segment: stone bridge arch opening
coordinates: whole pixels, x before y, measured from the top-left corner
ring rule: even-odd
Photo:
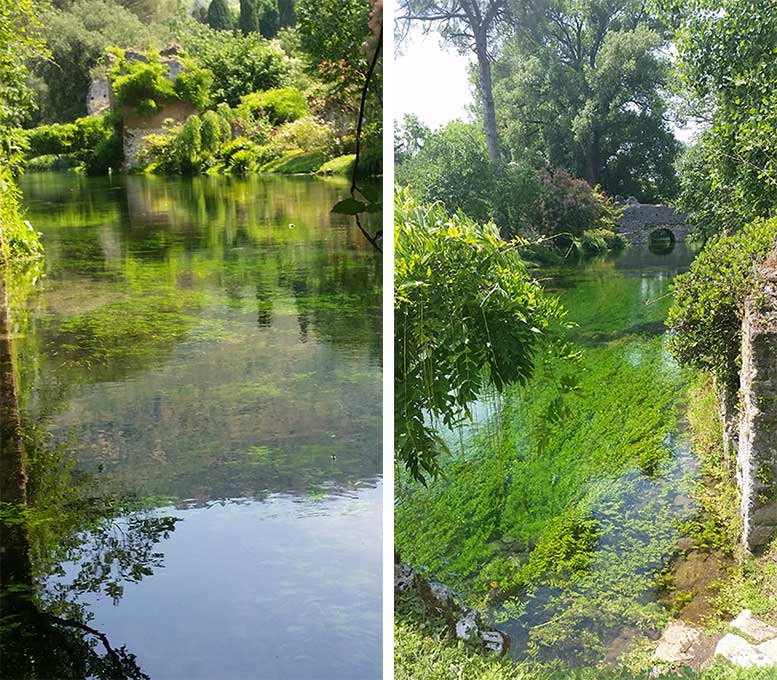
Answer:
[[[677,240],[673,231],[671,228],[664,226],[655,229],[648,234],[648,247],[650,251],[655,254],[669,254],[674,248]]]

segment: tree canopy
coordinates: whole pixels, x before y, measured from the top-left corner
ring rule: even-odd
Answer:
[[[711,233],[736,229],[755,218],[774,216],[777,203],[777,81],[777,15],[772,4],[756,0],[664,0],[662,4],[666,23],[676,28],[679,73],[685,89],[712,113],[698,144],[700,150],[688,156],[681,167],[683,188],[681,202],[690,210],[692,219]]]
[[[508,0],[399,0],[396,19],[407,27],[413,24],[420,24],[426,32],[434,26],[444,40],[455,46],[463,53],[471,52],[475,54],[478,67],[478,85],[488,152],[491,163],[496,166],[500,160],[500,142],[498,134],[492,87],[491,64],[495,50],[495,39],[508,20]]]
[[[663,93],[671,70],[670,60],[661,51],[665,39],[656,28],[656,19],[645,12],[644,3],[637,0],[619,0],[615,2],[556,0],[514,0],[512,8],[513,34],[504,47],[494,67],[496,109],[505,145],[513,158],[538,157],[595,185],[600,184],[611,194],[635,195],[644,202],[669,199],[676,191],[673,165],[679,146],[667,124],[667,107]]]

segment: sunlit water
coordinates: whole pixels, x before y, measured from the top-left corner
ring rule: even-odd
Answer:
[[[559,296],[575,326],[567,334],[582,354],[578,363],[553,360],[526,387],[510,387],[503,396],[489,395],[473,407],[473,421],[445,435],[452,451],[445,463],[446,476],[425,489],[409,484],[401,488],[397,512],[397,542],[405,560],[450,585],[472,603],[487,610],[496,625],[512,637],[511,655],[516,659],[536,659],[561,672],[570,666],[590,666],[623,651],[634,638],[656,637],[669,614],[659,598],[661,572],[671,564],[684,523],[696,512],[688,495],[698,476],[683,416],[686,374],[670,359],[664,325],[673,277],[688,268],[693,256],[684,244],[678,244],[661,255],[636,246],[616,255],[559,267],[541,267],[534,272],[548,292]]]
[[[153,545],[160,556],[149,574],[123,580],[117,593],[69,591],[116,648],[124,644],[151,678],[376,678],[380,676],[381,340],[381,261],[348,218],[331,215],[331,206],[348,193],[345,183],[309,178],[86,178],[68,173],[25,176],[23,186],[28,219],[43,233],[47,274],[24,308],[12,311],[24,331],[17,343],[23,409],[29,422],[38,421],[77,459],[76,467],[102,495],[141,498],[149,516],[179,518],[174,530]],[[79,556],[45,581],[47,590],[66,589],[84,563],[100,558],[86,530]],[[112,531],[125,534],[120,516]]]

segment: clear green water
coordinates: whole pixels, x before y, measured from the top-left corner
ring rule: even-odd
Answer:
[[[134,509],[114,511],[109,522],[58,522],[44,541],[32,530],[39,597],[62,611],[74,612],[137,657],[138,667],[151,678],[377,678],[380,674],[381,624],[381,260],[346,217],[332,216],[331,206],[348,193],[345,183],[311,178],[87,178],[72,174],[29,174],[22,183],[29,220],[43,233],[47,275],[21,308],[12,310],[21,334],[15,340],[25,421],[38,424],[76,465],[67,484],[78,485],[79,509],[92,497],[122,509],[127,498],[136,498]],[[176,518],[166,535],[148,528],[161,518]],[[124,566],[105,546],[125,548]],[[39,503],[51,502],[52,491],[36,489]],[[131,570],[134,558],[148,570]]]
[[[500,398],[485,398],[476,410],[478,418],[470,427],[450,435],[455,453],[446,462],[446,476],[424,489],[405,480],[399,487],[396,511],[397,542],[404,559],[457,590],[469,602],[483,608],[512,639],[511,654],[517,659],[530,658],[556,669],[598,664],[625,638],[654,637],[670,615],[658,597],[663,573],[676,551],[683,524],[695,511],[687,494],[697,475],[681,415],[687,377],[667,354],[663,323],[670,300],[667,294],[673,276],[687,268],[692,256],[681,243],[669,253],[659,255],[635,247],[616,256],[585,263],[537,271],[548,291],[559,295],[576,327],[570,334],[581,352],[579,362],[548,361],[540,366],[528,387],[508,389]]]

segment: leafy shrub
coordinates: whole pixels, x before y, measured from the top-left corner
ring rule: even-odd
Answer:
[[[221,122],[221,118],[215,111],[207,111],[202,116],[202,123],[200,132],[201,136],[201,147],[203,152],[207,154],[212,154],[217,151],[224,140],[223,133],[224,129]]]
[[[454,121],[428,136],[419,152],[396,170],[398,183],[408,186],[421,203],[440,201],[449,213],[461,209],[472,219],[484,221],[493,218],[492,198],[494,191],[494,174],[488,155],[484,134],[479,126]]]
[[[536,355],[552,326],[564,317],[558,301],[547,297],[531,277],[515,248],[501,239],[494,223],[478,224],[461,213],[449,215],[441,204],[420,205],[405,190],[397,193],[395,201],[395,408],[396,456],[417,480],[439,472],[438,455],[446,447],[428,419],[450,427],[468,414],[468,407],[489,383],[499,390],[509,383],[524,383],[533,372]]]
[[[2,225],[2,251],[0,257],[4,263],[26,258],[40,256],[43,251],[39,233],[23,218],[21,210],[21,193],[15,183],[8,168],[0,167],[0,225]]]
[[[254,92],[243,97],[241,101],[241,107],[254,118],[266,117],[274,126],[298,120],[308,114],[308,106],[304,94],[292,86],[276,89],[272,89],[261,92]]]
[[[223,31],[215,31],[189,17],[176,28],[181,43],[192,57],[203,67],[211,71],[214,77],[210,92],[211,101],[215,103],[225,102],[231,106],[237,106],[243,96],[253,92],[277,88],[284,84],[289,68],[287,59],[282,50],[268,42],[255,32],[244,36]]]
[[[116,104],[133,108],[139,113],[154,113],[164,100],[176,100],[188,102],[199,108],[205,106],[209,100],[209,92],[213,79],[213,74],[206,69],[197,67],[185,57],[181,57],[185,69],[172,83],[166,76],[166,68],[155,54],[150,54],[148,62],[138,62],[130,63],[122,55],[111,73],[113,90]],[[117,50],[116,55],[122,54]]]
[[[538,172],[538,177],[540,189],[538,199],[532,203],[533,225],[543,236],[562,236],[569,239],[582,236],[586,230],[603,230],[613,232],[620,213],[614,202],[592,187],[584,179],[575,179],[566,171],[558,169],[554,171],[543,169]]]
[[[230,171],[236,174],[246,174],[256,170],[256,163],[255,156],[250,149],[240,149],[231,156],[229,167]]]
[[[188,102],[199,108],[204,108],[209,102],[210,98],[209,93],[213,80],[213,75],[209,70],[200,68],[191,68],[177,75],[174,84],[174,89],[178,99]]]
[[[327,155],[332,155],[337,149],[338,140],[335,131],[324,122],[311,117],[306,117],[281,126],[272,137],[271,144],[284,151],[299,149],[308,152],[316,150],[322,151]]]
[[[768,255],[777,237],[777,219],[754,221],[734,235],[716,237],[710,240],[691,265],[690,271],[674,279],[674,301],[668,315],[667,324],[671,330],[670,349],[681,364],[711,369],[721,383],[734,388],[738,383],[738,370],[737,365],[741,343],[741,326],[745,300],[753,290],[758,267]]]
[[[26,162],[25,167],[25,171],[30,172],[61,171],[77,168],[80,164],[73,156],[47,155],[40,155]]]
[[[39,126],[27,132],[28,148],[27,156],[30,160],[40,156],[65,156],[71,159],[61,161],[60,165],[71,167],[82,164],[89,174],[106,174],[109,169],[119,169],[123,160],[123,147],[120,134],[116,128],[114,118],[110,113],[105,115],[80,118],[72,123]],[[40,162],[31,167],[43,170],[43,164]]]

